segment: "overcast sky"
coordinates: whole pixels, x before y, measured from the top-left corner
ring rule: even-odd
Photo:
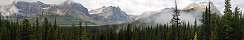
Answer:
[[[124,11],[129,14],[137,15],[140,14],[145,11],[155,11],[160,10],[166,8],[170,8],[174,7],[174,0],[70,0],[72,1],[80,3],[84,6],[90,10],[102,7],[103,6],[118,6]],[[10,4],[14,1],[26,1],[30,2],[41,1],[45,3],[51,4],[60,3],[64,1],[68,1],[66,0],[0,0],[0,5],[6,5]],[[177,0],[179,4],[179,7],[180,9],[185,7],[186,6],[192,3],[194,3],[205,2],[209,0]],[[222,12],[224,9],[224,1],[226,0],[211,0],[215,5],[218,9],[219,10]],[[244,1],[240,0],[233,0],[231,1],[233,9],[236,5],[237,6],[241,7],[242,10],[244,7],[244,5],[242,5],[240,4],[244,4]]]

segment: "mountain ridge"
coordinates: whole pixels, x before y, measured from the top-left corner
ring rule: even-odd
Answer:
[[[92,17],[97,20],[100,21],[107,23],[116,24],[118,24],[128,22],[132,20],[133,19],[130,19],[129,15],[128,15],[118,7],[110,6],[107,7],[103,6],[103,7],[93,10],[90,11],[91,14],[92,12]]]
[[[78,20],[73,22],[76,22],[80,20],[81,20],[97,24],[102,25],[118,24],[127,23],[133,23],[144,24],[154,24],[158,23],[165,24],[169,22],[172,16],[172,11],[173,13],[174,8],[166,8],[161,10],[155,11],[147,11],[142,14],[138,16],[133,16],[129,15],[118,7],[112,6],[103,6],[103,7],[88,11],[88,9],[82,5],[82,4],[70,1],[66,1],[62,3],[58,4],[46,4],[44,3],[39,1],[35,2],[29,2],[19,1],[11,5],[17,8],[19,13],[15,13],[19,16],[15,16],[18,17],[25,17],[40,16],[44,14],[45,16],[54,18],[55,17],[60,17],[60,20],[74,21],[72,20],[74,19]],[[181,16],[184,22],[185,21],[194,20],[196,17],[198,21],[199,20],[200,20],[202,12],[206,9],[203,9],[208,6],[205,4],[209,4],[206,2],[201,2],[199,3],[194,3],[190,4],[186,7],[184,9],[180,10],[182,16]],[[217,10],[212,2],[210,3],[211,7],[211,10],[216,13],[220,15],[222,14]],[[188,19],[184,17],[189,17],[192,19]],[[189,16],[184,16],[187,15]],[[1,8],[2,10],[2,7]]]
[[[169,24],[170,20],[171,22],[173,12],[175,8],[166,8],[158,11],[154,11],[148,12],[151,14],[143,14],[140,16],[138,16],[136,21],[130,22],[132,24],[140,25],[144,26],[142,25],[146,26],[160,24]],[[191,5],[186,7],[186,8],[179,10],[180,12],[180,16],[178,17],[182,20],[181,21],[187,22],[194,23],[194,21],[196,18],[197,22],[201,22],[202,15],[204,11],[200,11],[198,10],[203,10],[206,8],[201,8],[198,6],[199,4],[194,3],[192,4],[188,4]],[[216,7],[212,4],[214,6],[210,6],[214,8],[212,10],[211,8],[212,13],[216,13],[218,15],[223,15],[216,9],[215,9]],[[144,16],[147,15],[146,17],[140,18],[138,17]],[[202,23],[197,23],[200,24]],[[206,5],[205,7],[207,7]],[[199,8],[201,9],[198,9]],[[154,20],[151,20],[152,19]]]

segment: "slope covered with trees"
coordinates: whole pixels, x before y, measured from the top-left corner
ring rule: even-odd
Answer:
[[[178,17],[180,12],[177,11],[177,6],[176,4],[175,14],[173,14],[172,22],[169,24],[157,24],[154,26],[141,26],[129,24],[123,28],[119,31],[116,31],[116,26],[122,26],[120,25],[110,25],[115,27],[106,27],[108,28],[102,30],[95,28],[90,28],[87,24],[87,22],[79,22],[79,26],[74,25],[71,27],[60,27],[57,23],[56,18],[55,21],[50,21],[46,18],[42,20],[38,18],[35,19],[35,22],[30,22],[30,20],[29,19],[19,20],[15,20],[15,21],[7,19],[3,19],[0,15],[0,40],[244,40],[244,17],[239,7],[236,7],[232,13],[230,2],[230,0],[226,0],[225,5],[226,3],[225,8],[226,6],[224,13],[226,13],[222,16],[216,14],[211,12],[210,7],[211,5],[208,6],[203,13],[201,23],[203,24],[199,25],[198,25],[196,19],[193,24],[189,23],[190,22],[181,21]],[[84,26],[83,27],[83,23],[86,25]],[[99,27],[101,26],[96,26]]]

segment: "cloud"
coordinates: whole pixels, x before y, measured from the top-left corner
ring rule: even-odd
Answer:
[[[84,6],[88,8],[90,10],[102,7],[103,6],[118,6],[124,11],[129,14],[133,14],[136,15],[140,14],[145,11],[154,11],[161,10],[161,9],[174,7],[174,0],[72,0],[72,1],[80,3]],[[6,5],[10,4],[14,1],[26,1],[31,2],[40,1],[46,3],[52,4],[56,3],[60,3],[64,1],[68,1],[66,0],[0,0],[1,2],[0,1],[0,6],[2,5]],[[192,3],[197,2],[195,3],[200,2],[205,2],[209,0],[177,0],[178,2],[179,8],[183,8],[189,4]],[[224,1],[226,0],[211,0],[221,12],[222,11],[224,10]],[[233,0],[231,1],[233,9],[235,6],[239,6],[243,11],[244,5],[240,5],[243,4],[244,4],[244,1],[240,0]]]
[[[127,13],[129,14],[133,14],[137,15],[135,14],[140,14],[145,11],[152,11],[161,10],[161,9],[174,7],[174,0],[78,0],[80,1],[76,1],[82,3],[83,5],[89,9],[94,9],[99,8],[103,6],[118,6]],[[182,8],[188,4],[193,3],[189,0],[178,0],[179,6],[183,6],[178,8]]]
[[[42,2],[51,4],[56,3],[60,3],[64,1],[67,1],[65,0],[0,0],[0,6],[3,6],[10,5],[15,2],[17,1],[21,1],[32,2],[41,1]]]
[[[0,1],[0,6],[3,6],[13,4],[11,3],[15,0],[0,0],[1,2]]]

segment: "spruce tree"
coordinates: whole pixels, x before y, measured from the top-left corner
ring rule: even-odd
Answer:
[[[37,39],[44,40],[40,37],[42,37],[42,33],[41,30],[42,30],[39,23],[39,18],[36,18],[35,24],[36,26],[37,35]]]
[[[244,37],[244,24],[243,26],[244,22],[244,17],[242,12],[240,12],[241,16],[240,14],[240,22],[241,24],[240,29],[241,35],[239,36]],[[242,40],[244,40],[244,38],[239,39]]]
[[[172,14],[173,18],[172,17],[171,21],[173,32],[172,36],[173,34],[175,39],[175,40],[179,40],[179,34],[180,36],[179,32],[180,20],[179,16],[180,16],[177,4],[177,1],[175,0],[175,5],[174,14]]]
[[[234,11],[233,18],[233,25],[232,23],[233,27],[233,29],[234,33],[233,31],[234,38],[233,36],[234,39],[232,40],[241,40],[242,36],[241,28],[241,24],[240,21],[241,23],[240,16],[240,12],[238,7],[236,7]]]
[[[211,35],[210,40],[217,40],[218,36],[217,38],[218,32],[217,34],[218,30],[218,23],[217,25],[218,21],[219,20],[216,20],[220,18],[217,16],[220,16],[215,14],[217,13],[213,13],[212,15],[211,13],[211,19],[213,20],[210,20],[211,24],[211,32],[210,37]]]
[[[15,26],[16,24],[16,39],[21,39],[21,26],[19,24],[19,20],[17,18],[16,22]]]
[[[55,17],[54,23],[52,27],[52,31],[53,39],[56,40],[58,39],[58,34],[59,36],[58,30],[58,26],[56,18]]]
[[[202,24],[203,22],[202,27],[202,40],[210,40],[210,22],[211,18],[210,20],[211,14],[210,13],[211,9],[210,11],[209,7],[206,7],[204,14],[203,12],[202,20]]]
[[[45,18],[44,21],[43,25],[42,23],[43,29],[41,30],[45,30],[42,32],[44,33],[43,36],[44,36],[43,39],[45,40],[49,40],[47,39],[48,35],[47,36],[48,33],[49,23],[47,18]]]
[[[29,39],[31,35],[31,30],[30,32],[31,27],[30,29],[31,25],[32,24],[30,24],[28,19],[24,19],[23,23],[21,24],[23,24],[22,29],[22,36],[23,38],[21,39],[25,40],[29,40]]]
[[[87,27],[87,23],[85,24],[86,26],[84,29],[83,27],[82,34],[82,40],[89,40],[89,35],[88,31],[90,31],[85,28]]]
[[[225,0],[225,7],[224,14],[225,12],[224,16],[222,16],[223,21],[222,19],[223,23],[223,29],[221,30],[225,30],[222,32],[224,33],[220,35],[222,35],[220,40],[231,40],[231,38],[233,30],[232,23],[232,17],[233,19],[232,15],[233,15],[231,8],[230,0]]]
[[[82,26],[82,22],[79,22],[79,27],[78,32],[77,39],[80,40],[82,39],[82,31],[83,27]]]

